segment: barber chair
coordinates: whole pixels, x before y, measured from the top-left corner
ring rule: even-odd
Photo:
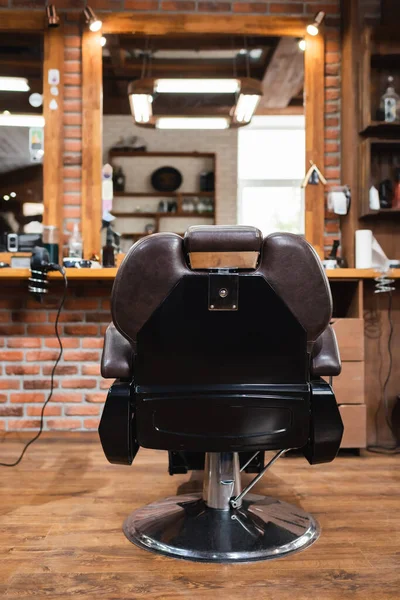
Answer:
[[[106,332],[102,363],[102,376],[116,380],[110,388],[98,431],[106,458],[112,463],[130,465],[140,447],[169,451],[169,473],[184,473],[189,470],[204,469],[203,493],[178,495],[161,500],[133,512],[124,522],[124,534],[137,546],[162,554],[190,560],[213,562],[254,561],[279,557],[308,547],[320,536],[317,520],[298,507],[276,499],[249,493],[271,464],[291,448],[303,454],[311,465],[334,460],[341,442],[343,426],[331,386],[324,379],[340,373],[341,363],[334,333],[329,324],[332,306],[329,284],[316,253],[302,237],[287,233],[275,233],[263,239],[260,231],[252,227],[232,226],[190,227],[183,238],[170,232],[148,236],[132,246],[118,271],[112,293],[112,322]],[[239,473],[244,470],[257,474],[242,490]],[[278,452],[265,464],[264,451]]]

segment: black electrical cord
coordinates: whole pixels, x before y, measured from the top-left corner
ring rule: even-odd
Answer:
[[[388,343],[389,367],[382,391],[382,397],[378,405],[375,415],[375,424],[376,438],[378,441],[378,415],[383,402],[385,414],[385,420],[387,425],[393,436],[396,438],[391,421],[389,413],[389,409],[387,388],[391,377],[393,363],[392,346],[392,340],[394,332],[394,326],[392,318],[392,294],[389,290],[388,314],[389,330]],[[400,454],[400,448],[396,445],[390,446],[378,445],[368,446],[367,450],[371,452],[385,454]]]
[[[44,421],[44,414],[46,407],[50,401],[54,390],[54,380],[55,372],[63,354],[63,348],[61,339],[58,330],[59,318],[66,298],[68,287],[68,282],[64,268],[58,265],[52,265],[53,269],[59,271],[63,277],[64,283],[64,291],[57,312],[55,323],[55,333],[59,346],[59,353],[52,370],[51,375],[51,380],[50,391],[48,397],[42,406],[39,429],[35,436],[31,440],[27,442],[17,460],[12,463],[6,463],[0,462],[0,466],[11,467],[17,466],[21,461],[29,446],[35,442],[41,435],[43,431]]]

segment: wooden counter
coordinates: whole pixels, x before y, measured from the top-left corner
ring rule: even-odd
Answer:
[[[85,269],[67,268],[66,272],[68,279],[74,279],[78,280],[83,279],[106,280],[114,279],[117,272],[117,268]],[[373,279],[380,274],[372,269],[361,269],[349,268],[347,269],[337,269],[327,270],[326,272],[329,279]],[[7,279],[27,279],[30,274],[30,269],[25,269],[5,268],[0,270],[0,278]],[[396,279],[400,279],[400,269],[394,269],[390,274],[390,278]],[[50,279],[62,277],[58,272],[50,272],[48,275]]]

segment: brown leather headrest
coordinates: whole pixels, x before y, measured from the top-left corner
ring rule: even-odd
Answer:
[[[189,227],[184,236],[184,244],[186,253],[201,252],[260,252],[263,240],[262,232],[255,227],[247,226],[242,226],[230,225],[224,226],[214,225],[212,226],[193,226]]]

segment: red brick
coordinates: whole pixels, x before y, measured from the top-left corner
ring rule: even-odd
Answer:
[[[110,381],[105,379],[104,379],[100,381],[99,387],[103,390],[108,390],[110,386]]]
[[[340,179],[340,169],[327,167],[325,170],[325,175],[327,179]]]
[[[168,11],[194,11],[196,6],[195,2],[190,0],[164,0],[161,4],[161,9]],[[139,5],[144,3],[147,4],[149,0],[142,0],[136,1],[134,2]],[[149,9],[143,9],[141,8],[137,10],[156,10],[157,7]],[[155,1],[154,4],[158,4]]]
[[[78,403],[82,402],[83,398],[82,394],[80,393],[76,393],[70,392],[66,393],[57,391],[52,395],[51,402],[62,403]]]
[[[64,38],[64,46],[67,47],[71,47],[80,48],[81,44],[81,37],[78,35],[66,35]]]
[[[93,9],[112,11],[116,11],[125,9],[127,11],[126,1],[124,6],[123,0],[91,0],[90,5]]]
[[[50,379],[37,379],[33,380],[24,380],[23,383],[23,388],[26,390],[35,390],[50,389],[51,385],[51,383]],[[54,388],[58,388],[59,382],[55,380],[53,384]]]
[[[6,374],[11,375],[35,375],[39,374],[40,370],[40,365],[28,365],[24,364],[22,365],[6,365]]]
[[[71,205],[76,205],[80,206],[81,204],[81,198],[79,194],[63,194],[64,204]]]
[[[83,336],[85,335],[90,336],[94,336],[98,334],[98,325],[64,325],[64,334],[76,336]]]
[[[233,11],[237,13],[265,13],[267,7],[266,3],[260,2],[234,2],[232,5]]]
[[[43,336],[43,335],[47,336],[54,335],[55,331],[54,324],[43,325],[35,324],[37,325],[32,324],[28,324],[30,325],[27,325],[27,333],[30,335],[36,335]]]
[[[81,420],[65,419],[50,419],[46,422],[49,429],[60,430],[72,430],[81,428]]]
[[[11,418],[8,422],[8,426],[9,430],[32,429],[38,429],[40,426],[40,420],[28,419],[23,419],[11,420]]]
[[[66,299],[65,306],[66,309],[81,310],[93,310],[98,308],[99,304],[98,299],[94,298],[80,298],[82,297],[77,298],[73,297],[72,299],[71,297]]]
[[[317,12],[321,10],[327,13],[327,15],[339,14],[339,9],[338,2],[322,3],[319,2],[315,3],[306,3],[306,13],[313,15],[317,13]]]
[[[76,322],[80,323],[84,320],[84,316],[83,313],[79,312],[75,312],[63,311],[60,315],[59,322]],[[48,321],[51,322],[55,322],[56,316],[56,312],[51,312],[53,313],[48,313]]]
[[[9,295],[0,299],[0,309],[14,309],[14,310],[23,306],[23,301],[22,297],[19,297],[15,295],[18,294],[18,290],[9,290]]]
[[[15,379],[0,379],[0,389],[3,390],[19,389],[20,387],[20,381],[21,380],[13,378]]]
[[[64,349],[78,348],[79,346],[79,339],[69,338],[63,337],[61,338],[62,344]],[[55,338],[45,338],[44,341],[45,346],[50,348],[54,348],[58,349],[59,347],[58,340]]]
[[[45,409],[44,414],[44,416],[61,416],[62,410],[60,406],[54,406],[50,404],[48,404]],[[28,417],[29,416],[41,416],[42,407],[36,406],[27,406],[26,412]]]
[[[19,351],[11,351],[3,350],[5,351],[0,351],[0,361],[17,362],[21,362],[23,359],[23,352]]]
[[[340,63],[340,55],[339,53],[331,52],[325,54],[325,64],[336,64]]]
[[[74,375],[78,373],[78,367],[73,365],[65,365],[59,364],[56,369],[55,374],[56,375],[60,376],[61,375]],[[49,365],[45,365],[42,367],[42,371],[43,375],[51,375],[51,374],[53,370],[53,366]]]
[[[109,324],[111,319],[111,316],[109,312],[89,312],[87,313],[86,314],[86,321],[88,322],[105,323]]]
[[[79,140],[64,140],[64,147],[66,152],[81,152],[82,148],[82,142]]]
[[[97,379],[87,379],[81,378],[83,379],[74,379],[62,380],[61,384],[63,389],[94,389],[97,385]]]
[[[70,192],[79,192],[81,185],[81,181],[64,180],[63,190],[67,193]],[[67,218],[80,218],[81,214],[80,207],[74,207],[67,209],[64,206],[64,213]]]
[[[26,354],[26,360],[29,362],[52,361],[55,361],[59,354],[57,351],[48,350],[50,351],[28,351]]]
[[[101,307],[103,310],[107,310],[110,311],[111,309],[111,300],[108,298],[101,300]]]
[[[69,73],[64,75],[64,85],[67,86],[81,86],[82,82],[82,78],[80,74],[76,73]],[[79,58],[79,55],[75,58]]]
[[[82,172],[81,168],[77,167],[71,167],[67,166],[63,168],[63,173],[64,181],[67,179],[71,179],[73,180],[78,179],[80,180]]]
[[[7,325],[3,324],[0,324],[0,335],[10,336],[17,335],[23,335],[25,332],[25,325],[23,324],[11,324]]]
[[[80,74],[80,68],[81,48],[72,48],[64,47],[64,57],[65,61],[71,65],[71,63],[78,64],[78,70],[74,66],[70,66],[70,71],[64,73],[64,79],[69,73],[76,74]]]
[[[84,419],[83,424],[84,428],[86,429],[97,430],[99,426],[100,421],[99,417],[98,419],[92,419],[94,418],[90,419]]]
[[[198,2],[198,10],[202,12],[231,12],[231,8],[232,6],[230,2],[225,2],[201,1]]]
[[[47,315],[45,312],[33,311],[19,311],[12,313],[12,319],[14,322],[37,323],[42,323],[47,321]]]
[[[89,375],[100,376],[100,364],[95,364],[97,365],[82,365],[82,375]]]
[[[329,114],[336,113],[340,110],[339,103],[337,102],[332,102],[328,103],[325,103],[325,114]]]
[[[5,403],[8,399],[6,394],[0,394],[0,403]]]
[[[325,221],[325,231],[329,233],[339,233],[340,231],[340,227],[339,220],[335,220],[337,221]]]
[[[336,89],[327,89],[325,92],[325,101],[332,101],[340,99],[340,90]]]
[[[286,2],[284,3],[270,3],[270,13],[291,14],[303,14],[303,3]]]
[[[83,362],[98,362],[100,358],[100,353],[97,351],[66,351],[64,354],[64,361]]]
[[[63,120],[63,124],[66,125],[81,125],[82,121],[82,115],[80,114],[72,114],[64,113]],[[64,163],[65,165],[65,160]]]
[[[105,392],[98,392],[96,393],[89,393],[85,394],[85,401],[89,402],[98,403],[104,403],[108,394]]]
[[[339,74],[340,67],[339,64],[325,64],[325,74],[328,76],[338,76]]]
[[[100,411],[100,406],[94,405],[83,405],[80,406],[65,407],[65,414],[68,416],[87,416],[98,415]]]
[[[7,343],[8,347],[13,348],[40,348],[41,346],[41,340],[37,338],[30,338],[26,337],[20,338],[16,337],[16,338],[9,339]]]
[[[11,403],[21,404],[22,403],[42,403],[46,400],[45,395],[46,394],[35,392],[36,393],[29,392],[25,393],[10,393],[10,399]]]
[[[158,0],[125,0],[125,4],[124,6],[126,10],[149,11],[156,11],[158,8]]]
[[[7,323],[11,320],[10,317],[10,313],[5,311],[1,311],[0,314],[0,322],[3,323]]]
[[[81,64],[79,60],[68,60],[64,62],[64,69],[66,73],[78,73],[78,75],[81,71]],[[79,52],[78,57],[81,56]]]
[[[23,416],[23,408],[21,407],[1,406],[3,407],[0,407],[0,417],[16,417]]]
[[[82,347],[85,348],[93,348],[102,349],[103,347],[104,341],[102,337],[97,337],[99,338],[83,338],[82,341]]]
[[[103,336],[104,336],[105,333],[107,329],[108,325],[109,324],[105,324],[100,326],[100,335]]]
[[[332,156],[325,156],[325,166],[328,167],[336,167],[340,166],[340,159],[339,155],[335,156],[336,155]]]

